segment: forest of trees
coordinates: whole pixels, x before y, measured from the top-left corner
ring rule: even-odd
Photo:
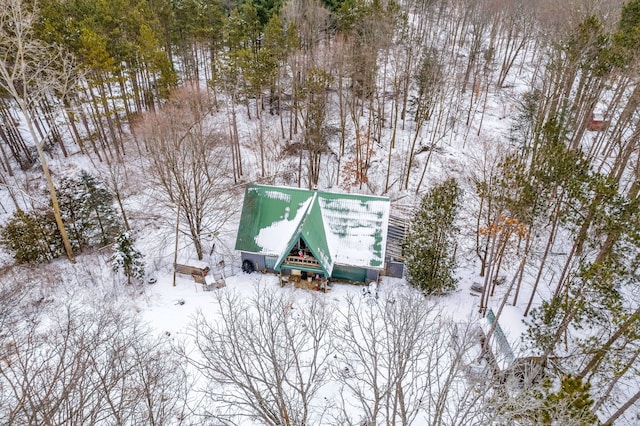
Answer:
[[[640,232],[640,1],[536,0],[247,0],[6,0],[0,3],[0,208],[4,218],[1,244],[18,262],[41,263],[63,255],[73,262],[76,256],[112,243],[127,233],[142,213],[129,214],[126,198],[140,179],[167,213],[161,219],[191,242],[199,260],[207,256],[206,235],[216,236],[237,211],[238,189],[246,182],[257,181],[310,188],[317,186],[386,196],[409,210],[428,203],[431,189],[453,177],[463,201],[456,217],[438,218],[457,233],[455,245],[447,232],[439,241],[455,246],[458,263],[444,255],[446,290],[455,289],[454,264],[474,261],[483,284],[477,315],[484,315],[491,304],[499,317],[507,304],[521,308],[529,328],[521,343],[537,356],[538,366],[555,365],[544,385],[526,379],[523,387],[506,395],[500,408],[493,405],[494,421],[523,424],[579,424],[612,423],[636,414],[640,395],[640,307],[638,279]],[[12,319],[2,335],[0,399],[7,383],[16,383],[21,352],[10,348],[23,323]],[[47,345],[66,347],[65,339],[89,337],[100,350],[106,330],[72,327],[70,321],[60,341],[24,341],[28,352]],[[387,394],[372,402],[363,394],[360,405],[381,410],[408,404],[399,421],[410,422],[412,401],[390,401]],[[126,424],[136,416],[157,416],[140,386],[138,399],[116,423]],[[100,189],[100,202],[85,210],[73,207],[78,185]],[[40,424],[38,401],[7,413],[19,424]],[[80,156],[95,166],[92,175],[64,172],[64,166]],[[270,412],[252,413],[267,424],[288,424],[281,406],[276,417]],[[169,349],[145,337],[139,357]],[[205,344],[219,329],[201,335],[207,322],[196,320],[192,334]],[[173,358],[152,357],[158,372],[173,368]],[[147,363],[137,360],[130,368],[144,383]],[[436,400],[433,424],[449,424]],[[602,114],[605,126],[599,131],[590,130],[593,116]],[[104,199],[110,203],[108,228],[102,226]],[[174,386],[167,381],[184,379],[156,377],[153,386]],[[228,372],[211,370],[208,376],[213,383]],[[2,297],[25,299],[9,286]],[[33,250],[20,244],[20,238],[36,239]],[[177,405],[170,407],[175,418],[186,415]],[[351,321],[360,314],[355,308],[342,320]],[[72,362],[94,363],[83,353]],[[416,287],[429,287],[416,271]],[[356,338],[338,330],[343,341]]]

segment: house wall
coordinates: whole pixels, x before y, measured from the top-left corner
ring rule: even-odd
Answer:
[[[332,272],[332,278],[340,280],[340,279],[344,280],[351,281],[365,282],[367,277],[367,270],[363,268],[354,267],[343,265],[335,265]]]
[[[258,254],[252,253],[242,252],[241,255],[242,265],[246,261],[252,262],[255,271],[261,271],[266,266],[265,257],[266,256]]]
[[[380,273],[379,269],[371,269],[342,265],[335,265],[332,274],[331,278],[338,280],[343,280],[357,282],[368,283],[372,281],[378,281]]]
[[[369,269],[365,272],[367,272],[366,277],[366,282],[377,281],[378,281],[380,272],[379,270]]]
[[[369,269],[343,265],[335,265],[332,274],[331,278],[338,280],[342,280],[366,283],[373,281],[379,280],[380,271],[376,269]],[[278,258],[271,256],[266,256],[258,254],[245,252],[241,252],[242,265],[246,261],[252,262],[255,271],[261,271],[265,268],[270,272],[279,272],[274,270],[275,264]],[[317,270],[308,268],[291,266],[283,266],[282,271],[283,275],[290,275],[291,269],[308,270],[315,274],[319,272]]]
[[[391,277],[398,278],[402,278],[404,274],[404,265],[402,262],[388,261],[386,263],[385,275]]]
[[[265,266],[269,272],[276,272],[275,269],[275,265],[277,261],[277,257],[273,256],[265,256],[264,259]]]

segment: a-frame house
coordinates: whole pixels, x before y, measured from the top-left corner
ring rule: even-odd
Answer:
[[[235,249],[241,252],[244,270],[265,270],[286,275],[307,274],[340,280],[363,282],[377,279],[385,267],[385,254],[390,202],[388,198],[285,187],[260,185],[249,185],[246,189]]]

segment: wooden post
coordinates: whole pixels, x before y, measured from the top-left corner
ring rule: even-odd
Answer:
[[[173,285],[175,288],[176,284],[176,274],[177,274],[175,266],[177,264],[178,248],[179,226],[180,204],[178,203],[177,215],[176,219],[175,238],[174,259]]]

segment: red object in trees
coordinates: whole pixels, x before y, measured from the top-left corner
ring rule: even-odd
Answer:
[[[589,122],[586,128],[590,131],[600,131],[604,129],[605,123],[604,118],[602,113],[591,113],[590,116]]]

